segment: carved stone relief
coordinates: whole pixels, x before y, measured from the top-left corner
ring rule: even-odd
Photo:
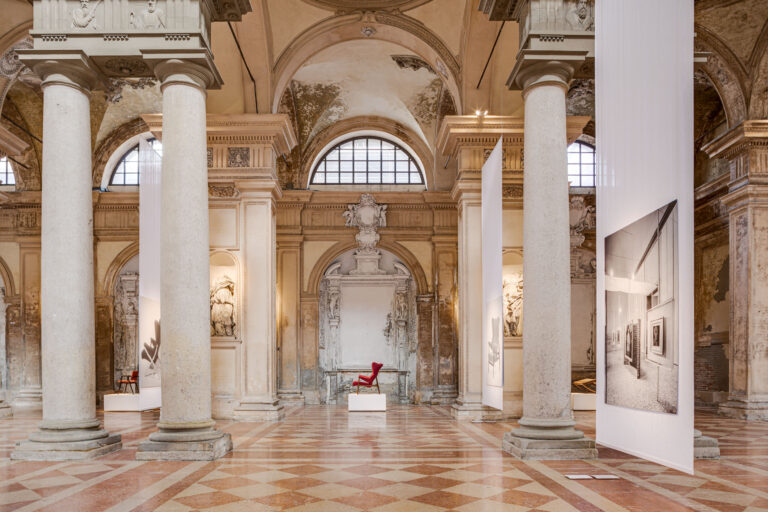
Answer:
[[[113,344],[114,356],[114,381],[116,382],[122,375],[126,375],[138,369],[138,308],[139,286],[139,274],[131,270],[124,270],[118,277],[115,287],[114,304]]]
[[[144,9],[138,14],[133,11],[130,12],[130,24],[133,28],[140,29],[147,29],[154,30],[166,27],[163,9],[157,7],[157,0],[147,0],[146,8]]]
[[[505,276],[503,283],[504,321],[504,330],[505,336],[514,337],[518,337],[522,336],[523,292],[523,274],[515,273]]]
[[[580,247],[583,243],[585,239],[584,232],[586,230],[594,229],[596,217],[595,212],[595,207],[587,204],[585,196],[571,196],[570,201],[569,215],[571,247]]]
[[[227,163],[228,167],[237,167],[235,168],[250,167],[250,153],[248,147],[228,147],[228,158]]]
[[[234,299],[235,285],[234,281],[225,275],[216,282],[212,288],[210,293],[211,311],[211,336],[230,337],[235,336],[235,303]]]

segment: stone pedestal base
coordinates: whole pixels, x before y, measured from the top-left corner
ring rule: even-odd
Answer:
[[[270,402],[242,402],[235,408],[233,418],[236,421],[251,422],[266,422],[279,421],[283,419],[285,415],[284,407],[278,399]]]
[[[278,392],[279,403],[288,403],[294,405],[304,405],[305,401],[305,397],[301,391],[294,392]]]
[[[430,398],[430,404],[435,405],[450,405],[454,403],[456,399],[458,394],[455,387],[445,388],[439,388],[435,389]]]
[[[694,455],[695,459],[719,459],[720,455],[719,444],[717,439],[702,435],[701,431],[695,430],[694,433]]]
[[[584,437],[580,431],[571,428],[569,429],[537,430],[521,428],[506,433],[503,438],[502,445],[503,451],[524,460],[572,460],[593,459],[597,458],[597,451],[594,440]]]
[[[232,450],[232,443],[230,434],[211,429],[200,432],[199,431],[187,432],[183,431],[177,432],[159,431],[150,435],[149,440],[140,443],[136,454],[136,460],[149,460],[208,461],[218,459]]]
[[[102,429],[90,430],[66,430],[54,431],[41,429],[40,431],[30,435],[30,440],[20,442],[10,456],[12,460],[47,461],[80,460],[92,459],[118,450],[122,448],[121,435],[117,434],[110,434]]]
[[[483,420],[502,421],[500,420],[508,419],[504,412],[484,405],[480,402],[473,402],[456,400],[451,409],[451,414],[454,419],[462,421]]]
[[[7,417],[12,416],[13,412],[11,407],[6,403],[2,402],[0,402],[0,418],[4,418]]]
[[[727,401],[719,404],[718,412],[723,415],[733,418],[747,420],[768,420],[768,400],[737,400],[731,399]]]
[[[21,390],[12,403],[14,408],[32,411],[37,410],[42,410],[42,391],[37,389],[29,389],[27,390]]]

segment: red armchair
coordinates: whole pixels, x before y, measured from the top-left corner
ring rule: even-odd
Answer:
[[[378,381],[378,374],[381,369],[384,365],[382,363],[372,362],[372,374],[369,376],[360,374],[358,377],[359,380],[353,381],[353,386],[356,386],[357,390],[357,394],[359,394],[360,388],[361,386],[366,387],[371,387],[375,385],[378,393],[380,393],[380,389]]]
[[[133,370],[130,375],[123,375],[119,381],[118,379],[118,392],[126,388],[130,389],[132,393],[138,392],[138,378],[139,374],[138,370]]]

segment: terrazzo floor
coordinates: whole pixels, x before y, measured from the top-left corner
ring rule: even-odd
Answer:
[[[232,434],[235,451],[215,462],[135,462],[136,444],[154,430],[158,412],[103,414],[106,429],[123,434],[124,449],[90,462],[11,462],[8,457],[14,445],[36,427],[40,415],[21,416],[0,420],[0,511],[110,512],[149,511],[220,511],[437,512],[450,510],[465,512],[676,511],[768,512],[768,423],[725,419],[704,411],[697,411],[697,429],[720,440],[722,460],[696,462],[694,477],[602,447],[598,461],[521,462],[499,450],[501,436],[514,425],[509,423],[462,423],[451,420],[448,407],[394,406],[385,414],[348,414],[344,407],[326,406],[290,407],[283,422],[268,424],[220,422],[218,427]],[[577,413],[578,426],[591,436],[594,432],[594,413]],[[568,480],[564,475],[573,473],[593,475],[615,474],[619,480]]]

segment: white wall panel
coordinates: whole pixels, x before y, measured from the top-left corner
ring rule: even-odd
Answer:
[[[693,467],[693,99],[693,0],[597,0],[596,5],[596,107],[598,170],[597,205],[597,281],[598,371],[597,442],[690,473]],[[674,200],[679,201],[677,251],[679,267],[679,355],[679,405],[677,414],[658,413],[607,405],[605,401],[605,325],[606,319],[604,238]]]

